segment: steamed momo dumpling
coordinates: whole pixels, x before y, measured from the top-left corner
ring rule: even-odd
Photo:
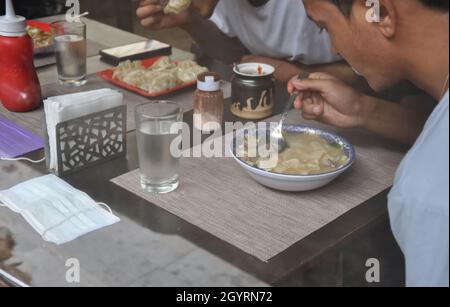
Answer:
[[[137,69],[139,70],[134,70],[128,73],[122,78],[120,79],[124,82],[128,84],[136,87],[140,87],[141,84],[145,82],[145,70]]]
[[[165,71],[175,69],[177,66],[171,61],[170,57],[166,56],[164,56],[153,64],[150,68],[153,71]]]
[[[180,61],[178,64],[177,75],[178,79],[185,83],[191,82],[197,80],[198,75],[199,75],[208,71],[208,69],[204,67],[199,66],[197,63],[191,60],[188,60],[184,61]]]
[[[145,69],[142,65],[141,61],[132,61],[128,60],[124,62],[121,62],[114,70],[113,74],[113,78],[118,78],[116,79],[122,80],[126,77],[125,76],[131,72],[138,70],[143,70]]]
[[[147,81],[139,86],[139,87],[144,90],[150,93],[158,93],[177,86],[179,82],[174,71],[165,71],[161,72],[151,71],[147,71],[145,80]]]
[[[188,9],[191,4],[192,0],[170,0],[166,7],[164,9],[164,13],[167,14],[171,13],[178,14],[187,9]]]

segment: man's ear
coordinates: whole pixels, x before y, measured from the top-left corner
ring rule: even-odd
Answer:
[[[380,14],[380,18],[378,23],[378,27],[381,33],[387,38],[392,38],[395,36],[397,29],[397,13],[395,4],[393,2],[396,0],[379,0],[380,4],[379,12]]]

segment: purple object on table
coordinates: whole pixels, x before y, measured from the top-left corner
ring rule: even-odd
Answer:
[[[13,158],[20,157],[26,154],[42,148],[44,147],[44,142],[42,138],[34,134],[28,130],[9,120],[5,118],[0,116],[0,157],[5,158]]]

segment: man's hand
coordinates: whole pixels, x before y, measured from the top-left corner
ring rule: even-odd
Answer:
[[[296,77],[291,80],[288,85],[288,90],[291,94],[294,91],[300,91],[301,93],[295,103],[296,108],[302,110],[304,118],[310,120],[316,120],[342,128],[349,128],[363,126],[365,122],[367,113],[370,112],[370,105],[363,104],[362,99],[364,95],[355,90],[341,81],[330,75],[322,73],[312,73],[308,80],[300,80]]]
[[[170,0],[141,0],[137,11],[137,15],[141,20],[142,25],[153,30],[158,30],[182,26],[189,24],[193,15],[199,16],[201,18],[209,18],[212,14],[219,0],[193,0],[190,8],[178,14],[164,14],[164,9]]]
[[[141,25],[148,28],[152,30],[158,30],[176,27],[181,26],[188,23],[189,17],[189,11],[187,10],[179,14],[164,14],[164,9],[170,0],[141,0],[139,6],[137,10],[137,15],[141,21]]]
[[[429,113],[409,107],[365,95],[355,90],[338,79],[323,73],[312,73],[308,80],[300,80],[296,77],[289,82],[288,88],[289,92],[299,91],[300,95],[295,103],[295,107],[303,111],[303,118],[311,120],[317,120],[329,124],[343,128],[362,127],[377,134],[404,144],[410,145],[414,143],[421,132],[428,117]]]

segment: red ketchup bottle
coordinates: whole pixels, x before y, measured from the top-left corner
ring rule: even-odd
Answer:
[[[41,106],[42,102],[40,85],[33,62],[33,43],[31,37],[27,34],[25,17],[16,16],[11,0],[5,0],[6,4],[6,16],[0,16],[0,100],[6,109],[15,112],[25,112],[33,110]]]

